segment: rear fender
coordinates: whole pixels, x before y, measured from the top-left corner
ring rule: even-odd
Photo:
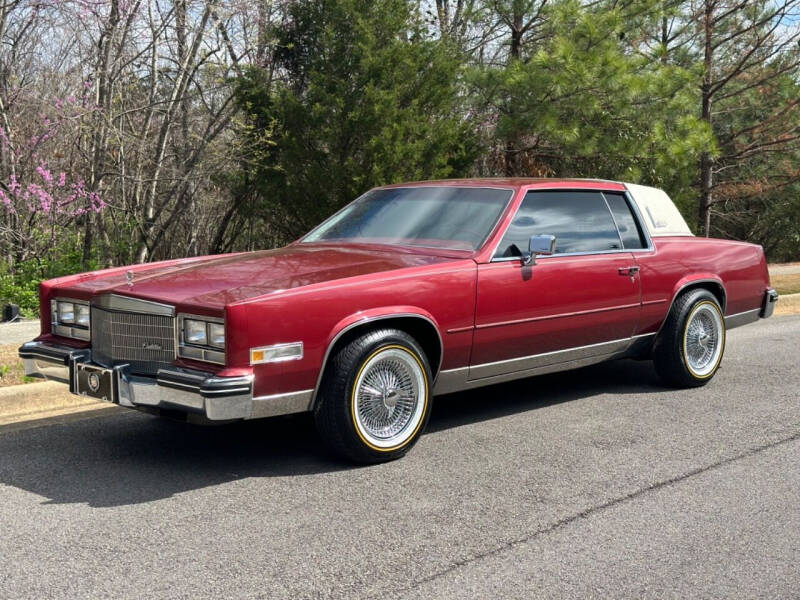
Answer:
[[[724,313],[726,308],[727,298],[727,292],[724,284],[722,280],[718,275],[711,273],[695,273],[684,277],[677,282],[673,289],[670,304],[670,311],[675,301],[680,294],[687,289],[694,286],[701,287],[705,287],[698,285],[704,283],[716,286],[718,292],[721,296],[721,307]]]

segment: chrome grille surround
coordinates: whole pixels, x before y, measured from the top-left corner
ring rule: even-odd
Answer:
[[[93,361],[105,367],[128,364],[132,373],[155,375],[159,369],[170,365],[175,359],[175,307],[118,295],[105,295],[97,298],[91,305],[92,355]]]

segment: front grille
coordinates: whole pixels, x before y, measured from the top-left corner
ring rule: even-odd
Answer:
[[[93,305],[91,309],[92,355],[94,361],[106,367],[111,367],[122,364],[129,364],[132,372],[142,374],[155,375],[159,369],[171,364],[175,356],[174,318],[169,316],[110,310]]]

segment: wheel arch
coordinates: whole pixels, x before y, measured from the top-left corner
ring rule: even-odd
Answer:
[[[675,302],[680,295],[688,291],[695,289],[705,289],[713,294],[719,302],[723,315],[725,315],[727,299],[727,291],[721,278],[715,275],[709,274],[703,274],[686,277],[680,280],[676,285],[673,291],[671,302],[667,314],[671,311]]]
[[[705,274],[703,275],[690,276],[682,279],[675,285],[670,303],[660,327],[658,329],[654,343],[658,343],[660,335],[664,328],[674,305],[679,296],[684,293],[696,289],[703,289],[710,292],[719,301],[723,316],[725,315],[727,298],[727,291],[722,280],[716,275]]]
[[[370,331],[388,327],[392,327],[403,331],[413,337],[422,348],[430,364],[433,377],[432,387],[434,385],[443,361],[443,339],[438,325],[432,315],[426,311],[413,307],[398,307],[394,309],[384,309],[380,311],[364,312],[345,318],[334,327],[328,341],[310,403],[312,410],[316,407],[318,393],[328,364],[335,351],[352,340]]]
[[[722,313],[723,319],[725,316],[725,306],[728,300],[728,293],[722,280],[715,275],[699,275],[695,276],[684,277],[676,284],[672,291],[672,298],[669,303],[669,307],[664,315],[664,319],[659,327],[655,337],[654,344],[658,343],[668,319],[676,300],[683,294],[698,289],[705,290],[713,295],[719,303]]]

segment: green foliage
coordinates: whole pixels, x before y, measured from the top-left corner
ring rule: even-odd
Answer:
[[[461,174],[608,178],[650,184],[668,191],[692,227],[698,229],[702,164],[713,163],[713,228],[716,235],[762,243],[770,259],[800,259],[800,148],[800,92],[797,35],[785,29],[780,40],[768,37],[775,18],[764,18],[781,4],[758,0],[747,4],[649,0],[586,3],[579,0],[470,0],[460,12],[451,5],[437,4],[439,14],[406,0],[296,0],[288,4],[288,26],[267,36],[277,41],[274,62],[270,69],[253,69],[239,83],[239,100],[247,117],[238,124],[247,158],[240,177],[232,177],[238,197],[256,197],[259,201],[243,203],[241,215],[261,221],[261,237],[277,242],[295,237],[371,186],[401,180],[456,176]],[[704,63],[704,13],[710,9],[713,21],[712,62]],[[719,84],[710,118],[700,110],[708,79]],[[418,9],[428,16],[428,26],[420,26]],[[441,39],[430,37],[438,22]]]
[[[28,259],[15,263],[13,273],[4,263],[0,263],[0,305],[11,303],[19,305],[22,315],[29,318],[37,317],[39,313],[38,286],[44,280],[99,268],[96,260],[91,261],[88,270],[82,267],[82,253],[77,236],[64,235],[60,244],[55,247],[43,258]]]
[[[35,317],[39,312],[37,291],[40,280],[26,280],[6,273],[0,275],[0,306],[10,303],[16,304],[20,306],[20,311],[24,317]]]
[[[535,174],[610,178],[661,185],[685,186],[699,153],[712,145],[711,133],[692,110],[695,93],[691,86],[691,73],[679,67],[663,65],[626,52],[619,33],[625,31],[625,19],[619,10],[606,7],[590,10],[573,0],[565,0],[546,7],[547,30],[543,38],[523,60],[512,60],[503,68],[481,67],[470,73],[475,97],[486,99],[488,106],[499,114],[496,133],[505,150],[506,173],[521,175]]]
[[[277,62],[290,74],[288,82],[271,85],[264,72],[252,69],[239,85],[239,100],[249,117],[244,129],[252,151],[251,176],[262,200],[261,214],[282,225],[287,238],[296,237],[370,187],[399,181],[459,176],[470,170],[479,152],[473,126],[464,118],[458,84],[461,56],[444,41],[430,39],[405,0],[327,0],[292,4],[289,28],[278,33],[280,40]]]

